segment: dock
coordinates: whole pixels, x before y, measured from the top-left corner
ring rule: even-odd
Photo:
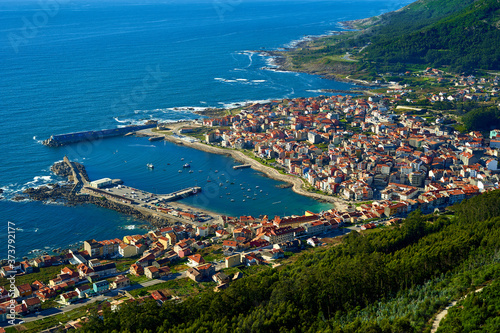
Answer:
[[[162,201],[172,201],[187,197],[198,193],[201,192],[201,187],[191,187],[181,190],[165,195],[158,195],[158,198]]]
[[[233,169],[238,170],[238,169],[249,168],[251,167],[251,164],[245,164],[241,165],[233,166]]]

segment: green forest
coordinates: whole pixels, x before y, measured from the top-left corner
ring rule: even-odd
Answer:
[[[435,67],[448,66],[454,72],[471,71],[477,69],[500,69],[500,49],[496,46],[500,44],[500,32],[498,28],[500,4],[497,0],[479,0],[458,12],[444,17],[434,23],[413,31],[408,31],[414,24],[397,21],[386,26],[372,37],[373,44],[367,48],[365,56],[368,61],[376,61],[380,63],[391,64],[401,63],[424,64]],[[391,30],[402,33],[395,34],[391,33],[387,30]]]
[[[491,298],[466,305],[472,310],[486,306],[491,309],[480,322],[476,317],[457,313],[450,325],[455,325],[458,320],[483,328],[480,324],[493,325],[499,322],[489,318],[498,314],[498,297],[494,297],[500,271],[500,191],[491,191],[451,207],[454,214],[424,215],[414,211],[400,226],[368,233],[352,232],[343,237],[342,245],[322,248],[311,253],[300,255],[296,262],[277,269],[270,268],[232,283],[229,288],[221,292],[205,291],[180,303],[166,303],[161,307],[152,301],[123,305],[116,313],[106,309],[101,317],[94,313],[83,328],[84,332],[403,332],[429,331],[431,318],[452,300],[460,298],[483,285],[489,286],[481,296]]]
[[[296,68],[304,68],[315,69],[328,68],[336,73],[395,71],[402,72],[409,66],[429,66],[437,68],[447,67],[448,71],[458,73],[469,73],[481,69],[485,70],[500,69],[500,2],[496,0],[419,0],[399,10],[367,19],[349,22],[347,23],[360,30],[344,32],[339,35],[322,38],[312,42],[309,46],[290,51],[287,55]],[[357,62],[351,62],[338,58],[348,52],[356,55]]]

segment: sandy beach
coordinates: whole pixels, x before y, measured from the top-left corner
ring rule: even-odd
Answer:
[[[264,165],[250,157],[237,150],[231,149],[225,149],[197,142],[190,142],[186,140],[182,140],[173,136],[151,131],[152,130],[143,130],[138,133],[147,136],[163,136],[167,141],[204,151],[216,154],[224,155],[233,157],[236,160],[245,164],[250,164],[252,168],[263,173],[273,179],[289,183],[293,185],[292,189],[295,193],[322,201],[334,204],[335,209],[343,211],[347,209],[349,203],[341,199],[334,197],[310,192],[303,188],[305,185],[303,180],[296,176],[282,174],[275,169]],[[193,124],[189,122],[171,124],[169,127],[175,132],[183,126],[188,125],[192,126]]]

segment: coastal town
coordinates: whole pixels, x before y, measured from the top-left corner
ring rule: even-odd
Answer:
[[[0,267],[4,284],[0,289],[0,322],[17,323],[59,314],[49,309],[63,309],[69,306],[86,305],[86,301],[106,295],[110,298],[100,305],[115,310],[125,302],[152,298],[160,304],[167,301],[178,301],[192,292],[179,294],[172,287],[176,281],[190,281],[190,289],[197,285],[217,291],[227,288],[232,282],[251,273],[252,267],[278,267],[298,252],[335,242],[334,238],[349,232],[368,232],[372,229],[397,225],[403,217],[416,210],[426,214],[442,212],[449,206],[485,192],[499,188],[498,160],[500,149],[500,130],[460,132],[458,116],[432,108],[436,103],[453,102],[498,104],[498,77],[449,76],[438,70],[430,68],[418,74],[443,85],[415,97],[417,91],[410,85],[398,86],[395,82],[382,89],[375,89],[364,95],[337,95],[288,99],[248,105],[235,110],[226,110],[219,116],[181,124],[173,131],[160,124],[153,130],[146,130],[148,135],[223,154],[238,153],[233,156],[276,179],[290,183],[296,192],[333,203],[334,207],[328,211],[316,212],[307,211],[301,216],[246,216],[231,217],[205,213],[195,213],[186,207],[163,203],[151,194],[113,183],[111,179],[88,182],[83,174],[73,179],[83,179],[79,194],[97,196],[161,216],[170,222],[141,234],[106,240],[84,240],[81,248],[56,255],[47,254]],[[80,315],[78,319],[65,322],[63,326],[68,329],[81,327],[86,315]],[[423,95],[428,102],[428,107],[413,106],[415,98],[421,100]],[[32,278],[51,267],[54,276],[43,275],[43,280]],[[143,195],[139,206],[135,201],[138,194]],[[22,279],[23,283],[10,283]]]

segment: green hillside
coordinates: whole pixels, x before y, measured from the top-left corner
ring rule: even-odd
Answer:
[[[500,0],[419,0],[399,10],[375,17],[346,23],[359,30],[318,39],[282,54],[285,58],[284,66],[288,69],[324,75],[335,74],[366,74],[372,71],[401,71],[409,65],[439,67],[446,66],[453,72],[471,72],[477,69],[500,69],[500,29]],[[345,56],[346,52],[350,53],[349,58]]]
[[[401,63],[426,64],[434,67],[449,66],[452,71],[470,71],[474,69],[500,69],[500,51],[498,47],[500,43],[500,32],[499,28],[500,20],[500,0],[478,0],[457,12],[453,12],[441,18],[437,22],[426,25],[416,30],[410,31],[417,24],[413,22],[406,24],[397,19],[398,24],[389,24],[377,29],[372,38],[374,43],[366,48],[364,56],[366,60],[380,62],[387,64]],[[447,1],[433,1],[433,3],[447,3]],[[425,22],[430,20],[421,20]]]
[[[84,327],[83,332],[377,332],[420,332],[429,327],[432,317],[453,299],[457,299],[485,284],[497,281],[500,274],[500,258],[498,254],[500,242],[500,190],[478,196],[453,208],[456,216],[422,216],[417,212],[406,219],[400,227],[361,234],[353,232],[345,236],[342,245],[320,249],[310,254],[301,255],[297,261],[280,269],[268,269],[235,282],[227,289],[218,293],[207,291],[177,304],[167,303],[160,307],[153,302],[126,304],[114,313],[105,309],[103,316],[94,315]]]

